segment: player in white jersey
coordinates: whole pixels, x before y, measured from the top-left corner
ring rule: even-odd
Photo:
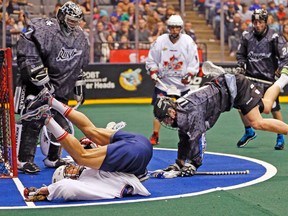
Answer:
[[[126,196],[135,195],[149,196],[150,194],[148,190],[144,187],[135,175],[121,172],[110,172],[72,165],[64,165],[56,169],[52,177],[52,184],[40,188],[30,187],[24,189],[24,196],[26,201],[40,201],[47,200],[51,201],[56,199],[73,200],[95,200],[106,199],[121,198]]]
[[[197,46],[190,36],[181,33],[183,26],[183,19],[178,15],[171,15],[167,22],[169,33],[159,36],[155,42],[151,46],[146,63],[146,68],[150,75],[152,80],[156,81],[155,88],[152,98],[152,106],[159,95],[163,95],[167,96],[167,89],[161,84],[161,80],[166,86],[174,86],[179,90],[181,95],[183,95],[189,91],[192,78],[199,72],[199,62]],[[154,128],[150,141],[152,145],[159,144],[159,138],[160,122],[154,118],[153,126]]]

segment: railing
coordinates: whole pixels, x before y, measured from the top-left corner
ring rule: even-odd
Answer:
[[[146,41],[141,41],[137,45],[135,41],[122,42],[120,41],[115,41],[113,42],[100,42],[94,43],[93,59],[94,63],[109,63],[107,62],[119,63],[123,62],[138,63],[144,62],[148,55],[149,50],[152,42]],[[198,51],[200,62],[207,61],[207,45],[204,43],[197,43],[198,47]],[[11,36],[11,45],[13,57],[14,63],[16,59],[16,45],[19,38],[20,33],[12,33]]]

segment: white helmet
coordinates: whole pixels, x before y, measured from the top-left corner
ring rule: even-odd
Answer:
[[[52,183],[55,183],[65,178],[66,178],[65,169],[66,171],[66,165],[63,165],[59,167],[54,171],[52,178]]]
[[[182,16],[176,15],[171,15],[167,21],[167,25],[168,27],[171,26],[181,26],[181,28],[183,27],[184,23],[181,17]]]
[[[52,183],[55,183],[63,179],[67,178],[74,179],[78,179],[82,172],[85,168],[86,167],[82,166],[71,164],[66,164],[68,165],[63,165],[57,168],[54,172],[52,178]]]

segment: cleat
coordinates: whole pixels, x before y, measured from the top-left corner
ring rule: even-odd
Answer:
[[[143,182],[149,179],[148,170],[146,169],[144,173],[140,175],[137,176],[137,177],[141,183],[142,182]]]
[[[18,164],[18,168],[19,170],[25,172],[23,173],[33,174],[39,172],[40,172],[40,168],[34,163],[32,162],[28,162],[24,163],[26,162],[22,163],[24,162],[19,162]]]
[[[180,166],[176,163],[175,163],[173,164],[172,164],[162,170],[166,172],[171,171],[180,171],[181,170]]]
[[[124,128],[127,124],[125,123],[127,122],[122,121],[118,123],[114,122],[109,122],[106,127],[106,129],[109,129],[117,131]]]
[[[151,146],[152,145],[159,145],[160,144],[159,139],[159,135],[157,135],[154,133],[153,133],[150,139]]]
[[[44,126],[46,119],[51,117],[51,114],[49,105],[44,105],[32,111],[28,112],[21,117],[20,120],[20,121],[24,120],[25,121],[37,121]]]
[[[43,160],[46,167],[55,168],[57,168],[63,165],[67,165],[70,164],[66,161],[60,158],[54,161],[52,161],[47,158],[46,158]]]
[[[257,136],[257,134],[253,131],[254,132],[250,135],[249,135],[246,133],[244,134],[242,138],[238,141],[237,146],[237,147],[241,148],[247,145],[249,141],[250,141],[256,138]]]
[[[29,103],[27,107],[27,111],[30,111],[38,108],[44,105],[48,105],[50,106],[52,102],[53,97],[47,88],[43,88],[37,96]]]
[[[284,140],[284,136],[282,134],[278,134],[276,142],[276,145],[274,147],[275,150],[283,150],[284,148],[284,143],[285,145]]]

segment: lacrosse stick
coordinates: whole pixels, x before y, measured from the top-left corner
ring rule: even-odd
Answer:
[[[206,172],[196,172],[195,175],[235,175],[248,174],[251,172],[248,170],[244,170],[242,171],[212,171],[208,172],[210,171]]]
[[[167,87],[169,86],[167,86],[157,77],[156,81],[161,85],[162,85],[167,93],[167,95],[172,96],[176,96],[180,97],[181,95],[180,89],[179,91],[176,87],[177,86],[172,86],[174,85]]]
[[[212,76],[212,77],[219,76],[219,75],[227,73],[223,67],[217,66],[210,61],[205,61],[202,66],[202,70],[203,74],[207,77]],[[248,79],[252,81],[254,81],[266,84],[272,85],[274,83],[269,81],[256,78],[247,76],[244,76]]]

